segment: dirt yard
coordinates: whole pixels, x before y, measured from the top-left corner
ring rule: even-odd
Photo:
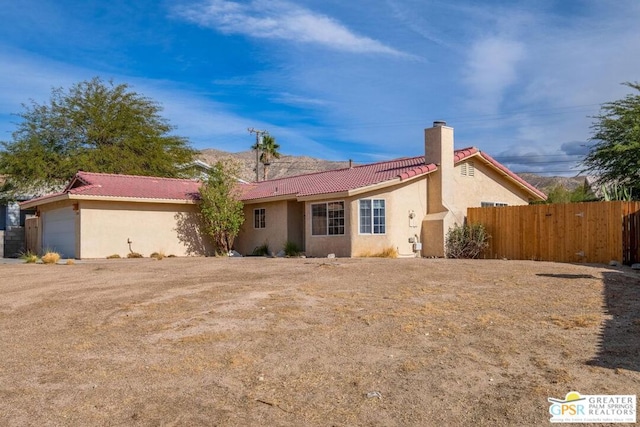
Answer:
[[[549,397],[563,398],[572,389],[583,394],[640,394],[640,274],[630,269],[540,262],[419,259],[236,259],[90,260],[72,265],[0,265],[0,425],[5,426],[138,426],[467,426],[549,425]]]

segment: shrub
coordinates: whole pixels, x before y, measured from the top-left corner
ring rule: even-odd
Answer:
[[[143,255],[139,253],[135,252],[129,252],[131,253],[127,254],[127,258],[143,258]]]
[[[26,264],[27,263],[36,263],[38,260],[38,255],[30,251],[25,252],[20,254],[20,259],[24,260]]]
[[[466,224],[462,226],[455,224],[447,233],[445,246],[447,258],[478,258],[481,253],[488,247],[488,240],[490,237],[487,233],[483,225],[479,224],[470,225]]]
[[[301,252],[301,250],[297,245],[296,243],[291,241],[287,241],[284,246],[284,252],[286,256],[295,257],[295,256],[299,256]]]
[[[66,265],[74,265],[75,263],[76,262],[72,259],[67,259],[66,261]]]
[[[60,259],[60,255],[56,252],[51,251],[47,251],[42,257],[41,259],[44,264],[53,264],[57,263]]]
[[[161,260],[167,256],[163,253],[165,252],[159,251],[161,252],[153,252],[150,256],[150,258],[154,258],[157,260]]]
[[[253,249],[252,255],[257,256],[268,256],[270,253],[269,246],[267,242],[266,242],[261,245]]]
[[[119,259],[122,257],[118,254],[113,254],[106,257],[108,259]]]

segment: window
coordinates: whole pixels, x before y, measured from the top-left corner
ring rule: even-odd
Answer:
[[[265,228],[266,228],[266,212],[265,208],[257,208],[259,209],[254,209],[254,228],[258,229]]]
[[[386,231],[385,208],[385,200],[379,199],[366,199],[359,201],[360,234],[384,234]]]
[[[344,202],[333,202],[314,204],[311,205],[312,224],[312,235],[344,235],[345,229]]]
[[[481,202],[481,207],[495,207],[504,206],[508,206],[508,204],[507,203],[497,202]]]

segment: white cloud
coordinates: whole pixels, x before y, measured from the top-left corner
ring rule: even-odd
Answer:
[[[489,37],[480,40],[473,44],[469,53],[466,68],[463,79],[470,90],[473,97],[467,102],[471,108],[482,113],[493,113],[497,112],[503,99],[504,92],[518,80],[517,67],[525,56],[525,48],[523,44],[515,40],[497,37]]]
[[[257,0],[246,4],[223,0],[209,0],[196,5],[179,7],[175,9],[178,16],[204,27],[212,28],[227,34],[242,34],[256,38],[275,39],[320,45],[335,50],[358,53],[371,53],[401,56],[410,56],[371,38],[354,33],[341,23],[329,17],[298,6],[293,3],[281,1]]]

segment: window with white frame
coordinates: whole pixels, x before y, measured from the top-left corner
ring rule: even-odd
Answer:
[[[386,218],[385,199],[363,199],[359,201],[359,230],[360,234],[384,234],[386,231]]]
[[[259,229],[266,228],[266,209],[264,208],[256,208],[258,209],[254,209],[254,228]]]
[[[327,235],[345,235],[345,222],[344,201],[332,202],[312,204],[311,207],[312,225],[312,235],[316,236]]]

